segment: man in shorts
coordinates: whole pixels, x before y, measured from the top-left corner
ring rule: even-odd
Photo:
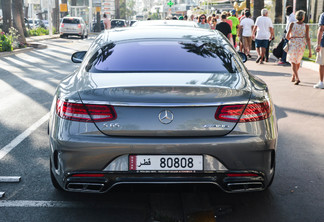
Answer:
[[[242,20],[240,24],[240,36],[242,36],[242,41],[245,55],[246,54],[250,59],[251,57],[250,52],[252,40],[252,30],[254,26],[254,21],[250,18],[251,16],[250,12],[248,11],[246,12],[245,13],[245,18],[243,19]]]
[[[256,20],[255,25],[253,29],[252,35],[252,39],[255,39],[255,43],[258,55],[256,62],[257,63],[263,64],[263,59],[265,56],[266,49],[268,46],[270,40],[274,37],[274,33],[273,24],[271,20],[268,16],[268,10],[266,9],[262,9],[261,12],[261,16],[259,16]]]
[[[324,89],[323,81],[324,75],[324,12],[320,15],[319,26],[317,36],[317,43],[316,50],[317,54],[316,63],[320,64],[319,68],[320,80],[315,86],[314,84],[314,88],[317,88]]]

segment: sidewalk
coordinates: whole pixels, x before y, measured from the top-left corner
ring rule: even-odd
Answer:
[[[316,62],[306,61],[302,60],[301,63],[301,68],[303,68],[310,69],[310,70],[318,72],[319,70],[319,64],[315,63]],[[269,57],[270,62],[274,62],[277,63],[278,59],[272,55],[272,52],[271,54],[270,52]],[[255,58],[257,58],[257,54],[256,50],[251,50],[250,54],[253,55],[254,55]],[[278,67],[282,66],[284,65],[278,65]]]
[[[27,52],[32,50],[35,48],[40,49],[48,47],[44,44],[38,43],[40,41],[51,39],[61,38],[59,34],[53,34],[55,35],[51,35],[34,36],[28,37],[27,36],[26,41],[29,46],[25,48],[17,49],[14,50],[9,52],[0,52],[0,58],[3,57],[14,55],[20,53]],[[94,33],[93,32],[89,33],[89,36],[95,35],[100,33]]]

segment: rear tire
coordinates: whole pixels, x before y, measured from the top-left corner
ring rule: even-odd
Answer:
[[[81,36],[81,39],[85,39],[83,38],[85,37],[83,33]]]
[[[63,189],[59,184],[56,179],[52,171],[52,164],[50,159],[50,173],[52,185],[58,190],[61,191],[63,191]]]

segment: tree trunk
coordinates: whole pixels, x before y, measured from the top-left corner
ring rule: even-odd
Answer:
[[[3,0],[1,1],[3,16],[3,30],[6,34],[7,33],[9,32],[9,28],[12,26],[11,11],[11,0]]]
[[[261,11],[264,7],[264,1],[262,0],[256,0],[254,2],[254,4],[253,17],[255,21],[257,17],[261,15]]]
[[[60,21],[59,14],[59,0],[55,0],[55,7],[53,9],[52,16],[53,26],[56,30],[58,33],[59,29],[59,25]]]
[[[22,22],[24,19],[23,14],[24,16],[23,9],[23,0],[12,0],[12,10],[14,26],[18,31],[19,35],[18,39],[20,43],[26,44],[26,40],[25,36]]]
[[[250,11],[250,0],[246,0],[246,9],[247,7]]]
[[[275,5],[275,19],[274,23],[279,24],[283,23],[282,19],[282,15],[283,11],[282,12],[283,6],[282,0],[276,0]]]
[[[120,18],[120,6],[119,8],[120,4],[119,0],[115,0],[115,18],[118,19]]]
[[[290,6],[294,7],[293,2],[293,0],[287,0],[285,8],[288,6]],[[299,1],[300,0],[298,0],[298,1]]]

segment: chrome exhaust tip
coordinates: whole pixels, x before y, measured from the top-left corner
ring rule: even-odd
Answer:
[[[230,190],[230,191],[235,192],[239,192],[256,191],[261,191],[265,188],[264,187],[262,182],[248,182],[244,183],[228,183],[227,186]]]
[[[102,183],[81,183],[69,182],[66,187],[68,191],[79,192],[97,193],[102,193],[105,185]]]

